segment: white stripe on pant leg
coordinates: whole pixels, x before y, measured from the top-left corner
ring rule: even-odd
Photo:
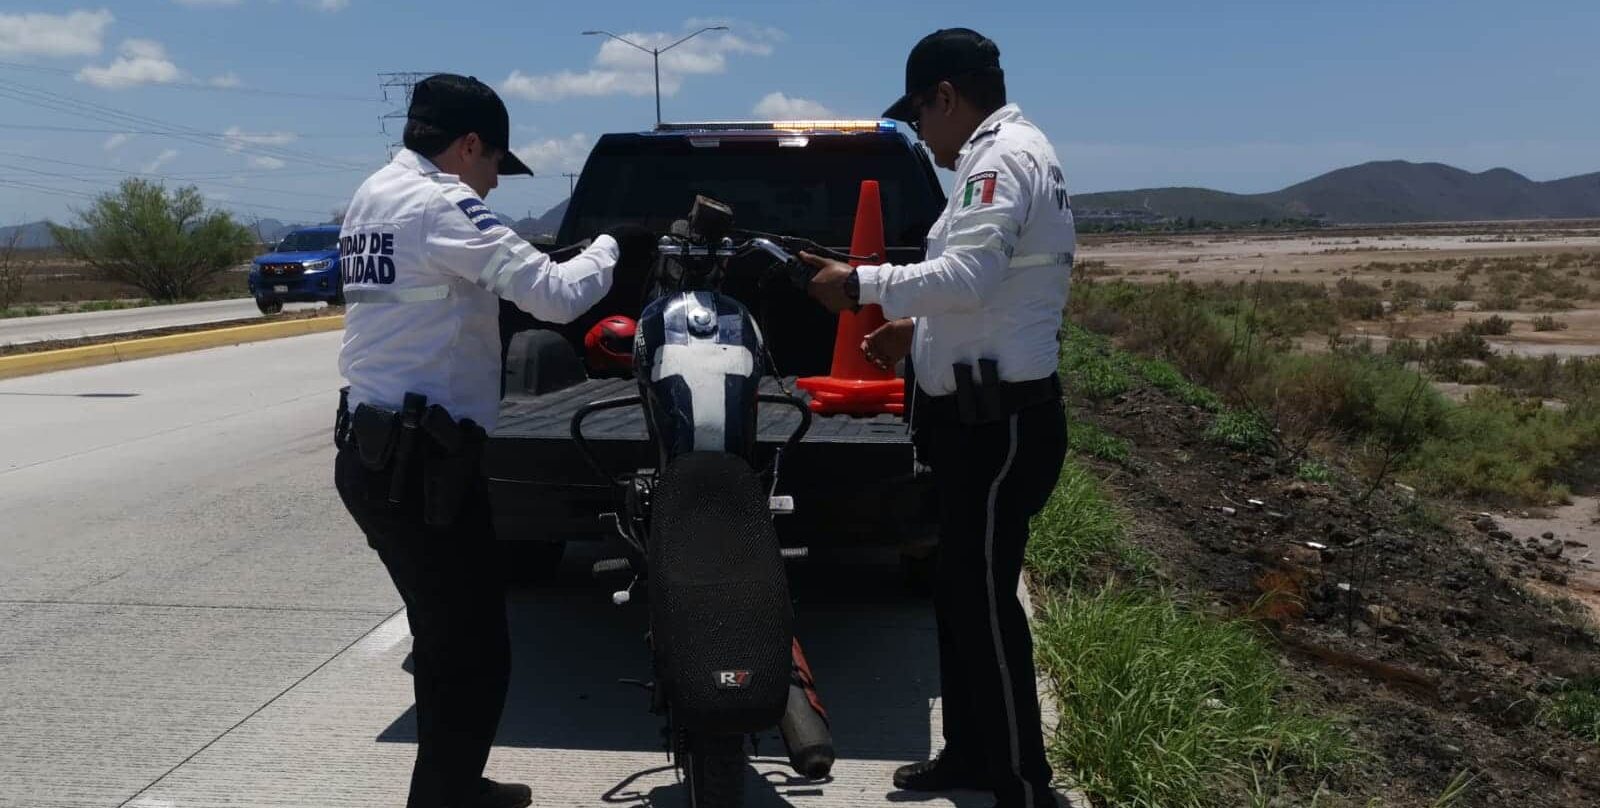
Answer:
[[[1023,784],[1025,804],[1031,808],[1033,804],[1032,784],[1023,777],[1020,768],[1020,741],[1015,704],[1015,698],[1005,654],[998,616],[998,603],[994,572],[993,551],[998,493],[1011,468],[1016,453],[1018,436],[1018,414],[1011,414],[1009,421],[1009,435],[1007,456],[991,486],[988,496],[985,547],[986,573],[989,603],[989,615],[998,669],[1000,674],[1009,730],[1009,748],[1012,771]]]

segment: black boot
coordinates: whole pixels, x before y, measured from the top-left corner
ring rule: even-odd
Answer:
[[[896,788],[909,791],[932,792],[960,789],[979,790],[992,790],[992,782],[984,762],[973,758],[956,756],[942,752],[933,759],[898,767],[893,776],[893,782]]]
[[[518,783],[500,783],[483,777],[478,792],[461,808],[527,808],[531,803],[531,789],[526,785]]]

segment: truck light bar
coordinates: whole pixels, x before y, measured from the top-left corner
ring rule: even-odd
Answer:
[[[839,132],[895,132],[896,126],[892,120],[796,120],[792,121],[733,121],[666,123],[658,124],[655,131],[660,132],[736,132],[743,131],[808,132],[826,131]]]

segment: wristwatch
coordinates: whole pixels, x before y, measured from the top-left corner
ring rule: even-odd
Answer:
[[[843,283],[844,292],[851,301],[859,305],[860,300],[860,283],[858,271],[852,267],[852,270],[846,278]]]

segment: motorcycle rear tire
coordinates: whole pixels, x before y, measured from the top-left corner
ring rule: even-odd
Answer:
[[[682,736],[680,750],[680,764],[684,772],[689,808],[742,808],[744,795],[746,759],[743,735],[686,732]]]

